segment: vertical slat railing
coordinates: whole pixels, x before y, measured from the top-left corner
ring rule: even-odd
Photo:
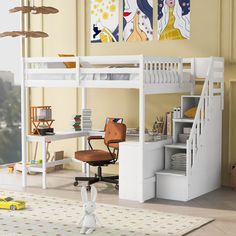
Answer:
[[[150,70],[151,74],[151,83],[154,84],[155,84],[155,76],[154,69],[155,61],[151,61],[150,68],[151,66]]]
[[[145,84],[149,85],[152,84],[180,84],[184,82],[183,79],[183,64],[182,59],[178,58],[164,58],[146,57],[144,62],[145,68]]]
[[[205,109],[205,119],[208,119],[208,82],[206,82],[206,90],[205,88],[206,91],[204,93],[204,101],[205,105],[204,103]]]
[[[186,167],[186,174],[189,178],[191,170],[192,156],[192,140],[187,140],[187,152]]]
[[[201,126],[201,132],[200,130],[201,134],[203,133],[203,129],[205,125],[205,98],[204,96],[203,103],[201,110],[201,122],[200,120]]]
[[[200,144],[200,138],[203,133],[204,127],[206,124],[206,122],[209,118],[210,107],[213,97],[213,88],[212,75],[212,71],[214,59],[212,58],[209,66],[209,70],[203,87],[198,106],[189,138],[187,142],[187,168],[192,168],[193,165],[196,160],[196,154]],[[191,172],[187,169],[187,173]]]
[[[80,58],[78,57],[75,58],[76,64],[76,82],[77,86],[80,86],[81,77],[80,74]]]
[[[159,82],[159,78],[158,71],[157,67],[158,69],[158,65],[155,61],[154,70],[155,84],[158,84]]]
[[[177,69],[179,77],[179,83],[183,83],[183,63],[182,59],[178,59],[180,60],[178,64],[177,65],[178,68]]]

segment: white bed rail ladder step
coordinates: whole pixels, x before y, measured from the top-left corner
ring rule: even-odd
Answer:
[[[167,145],[165,149],[165,170],[161,171],[157,173],[157,197],[173,200],[187,201],[197,197],[220,187],[221,169],[221,143],[222,121],[222,111],[224,107],[224,60],[221,58],[212,58],[208,63],[208,69],[204,84],[202,89],[201,96],[183,96],[185,100],[188,99],[198,99],[197,106],[197,111],[194,119],[177,119],[173,121],[174,125],[173,139],[174,143],[171,145]],[[170,169],[170,159],[173,154],[186,152],[186,172],[182,171],[177,172]],[[192,126],[190,136],[186,144],[179,144],[177,136],[183,126],[182,124]],[[181,106],[183,106],[183,97],[181,100]]]

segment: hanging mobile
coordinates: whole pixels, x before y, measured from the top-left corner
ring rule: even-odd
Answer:
[[[32,2],[32,6],[27,6],[21,5],[23,6],[13,8],[8,11],[11,13],[21,12],[23,14],[30,14],[28,13],[37,14],[55,14],[59,12],[59,10],[55,8],[48,6],[41,6],[39,7],[35,6],[34,1],[34,0]],[[0,33],[0,38],[11,36],[11,37],[15,37],[22,36],[26,38],[45,38],[49,36],[46,32],[38,31],[25,31],[21,30],[23,31],[12,31]]]

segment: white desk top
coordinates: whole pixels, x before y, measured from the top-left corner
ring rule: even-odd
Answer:
[[[162,147],[164,145],[168,145],[172,144],[172,139],[171,137],[167,137],[169,138],[154,141],[148,142],[146,142],[144,143],[147,148],[160,147]],[[120,143],[120,145],[125,146],[139,146],[140,142],[139,144],[139,139],[137,138],[135,139],[127,139],[127,141],[125,142]]]
[[[86,131],[77,131],[71,130],[73,131],[63,132],[58,132],[53,135],[47,135],[43,136],[35,135],[27,135],[27,141],[32,142],[47,142],[61,140],[67,139],[80,137],[84,137],[94,135],[102,135],[105,133],[103,132],[98,130]]]
[[[30,142],[46,142],[62,140],[74,138],[90,136],[102,136],[104,135],[104,131],[101,131],[101,128],[100,130],[82,131],[75,131],[73,130],[65,132],[58,132],[53,135],[47,135],[43,136],[35,135],[27,135],[27,141]],[[126,144],[131,145],[131,144],[136,145],[139,143],[139,139],[137,135],[133,135],[128,133],[127,136],[127,142],[125,142]],[[145,142],[145,145],[153,146],[155,143],[159,145],[163,144],[161,143],[171,144],[170,140],[173,140],[170,138],[166,138],[168,139],[158,140],[154,142]],[[166,142],[166,140],[168,140],[167,143]]]

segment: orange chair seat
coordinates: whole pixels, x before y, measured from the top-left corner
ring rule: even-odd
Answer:
[[[83,151],[79,151],[75,152],[75,158],[78,160],[85,162],[108,161],[112,161],[115,156],[112,157],[110,153],[106,151],[100,150],[85,150]]]

